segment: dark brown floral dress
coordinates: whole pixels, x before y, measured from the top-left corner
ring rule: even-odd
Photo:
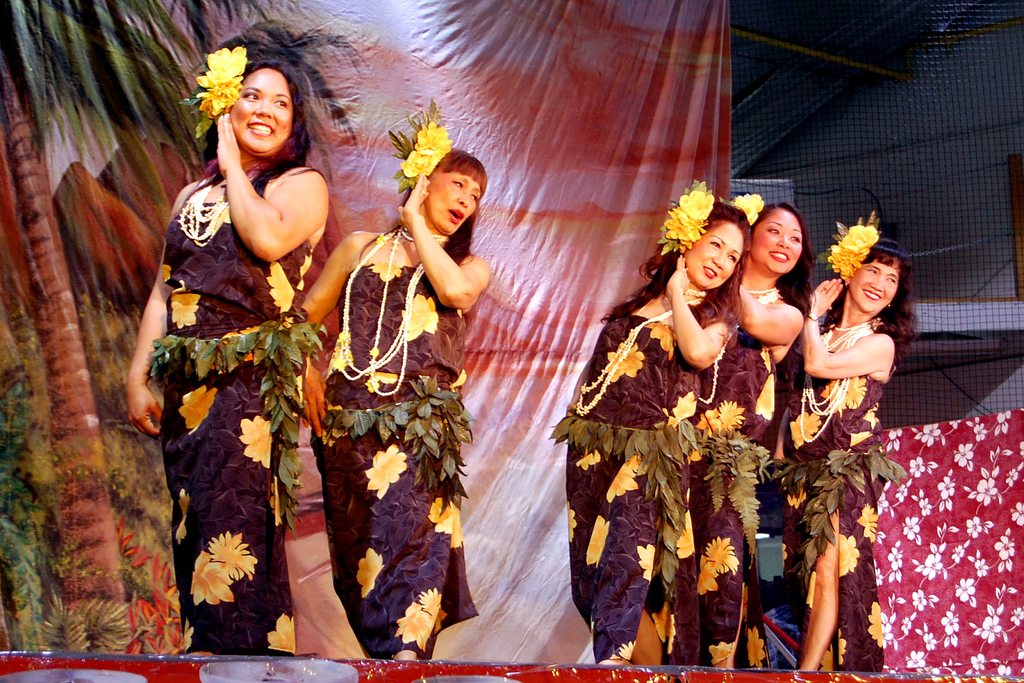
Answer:
[[[422,658],[430,658],[439,630],[477,615],[467,582],[459,504],[460,444],[469,441],[468,419],[457,390],[465,379],[463,367],[465,324],[461,311],[441,305],[425,276],[417,285],[410,318],[405,378],[394,395],[380,395],[394,390],[402,367],[402,353],[374,376],[351,381],[332,369],[325,386],[329,410],[324,441],[314,445],[321,474],[335,588],[357,637],[368,656],[387,659],[404,650],[414,651]],[[352,353],[358,367],[366,367],[373,345],[385,282],[389,291],[379,344],[385,350],[398,334],[413,268],[371,263],[353,274],[350,329]],[[453,478],[436,477],[443,459],[451,463]],[[434,432],[431,438],[417,436],[421,430]]]
[[[774,408],[775,367],[769,349],[740,329],[731,336],[718,363],[701,372],[701,398],[710,397],[709,404],[698,403],[701,458],[691,463],[691,511],[695,543],[699,556],[697,587],[701,614],[701,664],[718,666],[735,651],[735,666],[764,667],[769,665],[761,609],[754,535],[758,524],[758,506],[754,488],[771,455],[758,443],[770,424]]]
[[[201,379],[183,375],[181,367],[166,369],[162,433],[166,479],[174,503],[172,517],[173,554],[186,649],[217,653],[294,654],[294,626],[284,545],[285,528],[282,502],[286,487],[272,469],[271,444],[276,437],[265,415],[260,388],[265,375],[254,362],[241,362],[229,372],[217,372],[217,360],[210,360],[215,369]],[[162,276],[172,290],[167,307],[167,339],[182,344],[229,342],[269,321],[280,320],[301,311],[303,276],[311,262],[311,248],[307,243],[271,264],[258,259],[246,248],[231,224],[228,210],[213,219],[222,225],[203,247],[184,234],[176,216],[168,228]]]
[[[566,466],[572,596],[581,615],[591,624],[595,659],[631,658],[643,610],[650,612],[670,664],[696,664],[699,632],[693,540],[686,503],[690,480],[687,460],[696,445],[691,420],[695,412],[697,373],[681,359],[671,325],[661,322],[643,328],[601,399],[584,418],[571,411],[555,430],[554,439],[568,442]],[[582,383],[593,382],[642,318],[636,315],[609,322],[602,330]],[[582,404],[595,394],[584,394]]]
[[[833,510],[838,513],[839,529],[838,548],[839,573],[838,626],[831,646],[822,661],[823,670],[881,671],[883,666],[883,630],[872,548],[877,533],[877,501],[886,480],[897,480],[906,473],[884,455],[882,427],[875,414],[885,385],[869,377],[853,377],[839,409],[825,425],[825,417],[802,411],[799,391],[789,405],[791,420],[786,436],[786,463],[779,474],[780,485],[786,498],[784,513],[784,554],[787,587],[804,637],[814,604],[812,585],[817,555],[833,542],[828,516]],[[813,380],[813,388],[820,400],[838,390],[843,380]]]

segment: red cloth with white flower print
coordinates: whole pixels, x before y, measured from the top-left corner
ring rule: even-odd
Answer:
[[[1024,411],[1018,410],[984,417],[888,431],[886,443],[891,457],[907,469],[909,476],[901,485],[888,487],[881,500],[876,559],[886,644],[886,668],[895,671],[922,671],[966,673],[1019,674],[1024,672],[1024,591],[1021,579],[1024,561],[1017,549],[1024,549]]]

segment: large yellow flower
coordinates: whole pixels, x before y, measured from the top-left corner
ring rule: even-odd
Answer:
[[[635,645],[635,640],[620,646],[616,652],[616,656],[624,660],[628,661],[631,659]]]
[[[665,352],[669,359],[673,359],[676,342],[673,327],[663,322],[659,322],[650,326],[650,337],[659,341],[661,348]]]
[[[702,571],[704,566],[709,566],[716,574],[723,574],[727,572],[736,573],[739,566],[739,562],[729,538],[721,537],[716,537],[709,542],[704,551],[701,561]]]
[[[270,275],[266,278],[270,288],[270,294],[275,304],[282,313],[290,310],[294,299],[295,292],[284,270],[280,264],[276,261],[270,264]]]
[[[749,224],[753,225],[764,208],[765,204],[763,198],[757,194],[745,194],[734,198],[731,202],[732,206],[744,212],[746,218]]]
[[[693,187],[679,198],[678,207],[681,220],[693,224],[700,224],[705,223],[712,210],[715,200],[714,195],[700,184]]]
[[[399,480],[401,474],[407,470],[407,455],[400,450],[396,444],[391,444],[386,451],[377,451],[373,458],[372,465],[365,473],[369,481],[366,488],[370,491],[376,491],[378,499],[382,499],[391,485]]]
[[[408,338],[411,342],[425,332],[432,334],[436,333],[439,318],[433,298],[417,294],[414,299],[409,321]]]
[[[198,311],[198,303],[200,299],[200,295],[195,293],[179,292],[171,292],[171,313],[172,323],[177,327],[191,326],[196,324],[196,315]]]
[[[240,95],[243,74],[246,64],[246,48],[241,46],[230,50],[224,48],[208,55],[207,59],[208,71],[197,78],[197,82],[204,90],[197,94],[201,101],[198,108],[214,120],[231,107]]]
[[[635,479],[639,472],[641,465],[640,459],[638,455],[634,454],[629,460],[622,465],[608,489],[606,493],[606,500],[610,503],[617,497],[638,489],[638,484]]]
[[[740,426],[745,419],[744,408],[733,401],[724,401],[715,409],[705,411],[698,424],[698,429],[706,430],[713,433],[733,431]]]
[[[884,633],[880,606],[878,602],[873,602],[871,608],[871,612],[869,616],[869,625],[868,632],[873,637],[879,648],[884,648]]]
[[[264,467],[269,469],[270,465],[272,438],[270,422],[258,415],[251,419],[242,419],[240,425],[241,430],[240,441],[245,444],[244,455]]]
[[[192,577],[191,591],[194,603],[198,604],[205,601],[212,605],[216,605],[222,602],[234,602],[234,597],[230,587],[231,581],[223,563],[213,562],[211,556],[202,550],[196,560]]]
[[[821,418],[817,414],[811,413],[801,413],[798,418],[790,422],[790,432],[795,447],[799,448],[805,443],[804,434],[809,439],[814,437],[821,427]]]
[[[695,393],[691,391],[684,396],[679,397],[675,406],[673,407],[671,415],[663,409],[668,418],[667,424],[671,427],[675,427],[681,422],[691,417],[695,414],[697,406]]]
[[[609,531],[610,525],[609,521],[598,515],[590,539],[586,555],[586,561],[587,565],[597,565],[603,552]]]
[[[229,578],[234,581],[240,579],[245,576],[252,580],[257,562],[257,558],[251,554],[248,544],[243,542],[243,537],[241,533],[236,535],[229,532],[225,532],[209,541],[208,549],[212,562],[221,563]]]
[[[856,538],[852,536],[845,536],[839,533],[838,540],[839,575],[844,576],[853,571],[857,566],[860,555],[859,549],[857,547]]]
[[[730,642],[720,642],[716,644],[709,645],[709,650],[712,666],[720,666],[733,655],[735,644]]]
[[[402,172],[408,178],[415,178],[419,175],[430,175],[443,157],[451,151],[452,143],[445,128],[431,121],[417,131],[415,147],[412,153],[401,165]]]
[[[775,375],[769,374],[756,401],[755,408],[755,413],[769,421],[773,417],[775,404]]]
[[[650,581],[653,575],[655,552],[655,547],[652,543],[644,546],[637,546],[638,564],[644,571],[643,575],[646,580]]]
[[[403,643],[416,642],[421,649],[425,648],[427,641],[433,633],[435,623],[439,615],[441,599],[439,591],[433,588],[419,594],[417,600],[406,609],[405,616],[397,620],[398,629],[395,636],[401,636]]]
[[[877,533],[878,514],[870,504],[865,504],[861,514],[857,521],[864,529],[864,534],[867,539],[873,542],[875,541]]]
[[[364,598],[374,589],[376,580],[383,567],[383,561],[382,556],[371,547],[367,549],[365,556],[358,561],[357,581],[361,587],[361,597]]]
[[[461,517],[459,508],[454,505],[446,505],[441,497],[434,500],[428,513],[428,519],[435,524],[435,531],[439,533],[448,533],[451,537],[451,548],[462,547],[463,537],[461,525]]]
[[[595,451],[584,454],[581,458],[576,461],[576,465],[581,469],[585,471],[589,469],[592,466],[598,464],[601,460],[601,456],[599,452]]]
[[[684,559],[692,556],[695,551],[695,546],[693,534],[691,516],[688,509],[684,518],[684,528],[676,540],[676,556],[680,559]]]
[[[268,647],[271,649],[295,654],[295,632],[294,621],[292,617],[283,613],[277,620],[275,626],[275,630],[268,634]]]
[[[182,400],[182,404],[178,410],[179,414],[184,418],[185,426],[190,433],[195,431],[206,418],[217,395],[217,389],[201,386],[196,389],[185,394]]]
[[[749,666],[755,668],[762,668],[768,665],[768,659],[766,643],[761,637],[758,628],[747,628],[747,655]]]
[[[704,595],[710,592],[714,592],[718,590],[717,575],[713,568],[709,565],[702,564],[698,578],[698,582],[697,586],[699,595]]]
[[[393,264],[389,267],[388,262],[375,262],[370,265],[370,269],[379,276],[383,282],[388,282],[397,277],[402,273],[404,266],[400,264]]]
[[[862,265],[871,248],[877,243],[879,236],[877,228],[873,225],[864,225],[859,223],[850,227],[845,235],[834,245],[830,249],[830,254],[827,259],[833,269],[844,280],[850,279]]]
[[[624,375],[631,378],[635,378],[637,374],[643,367],[645,356],[639,349],[637,345],[633,344],[626,353],[625,356],[612,373],[609,381],[614,382]],[[610,363],[621,353],[623,353],[625,341],[616,352],[608,352],[607,356]]]

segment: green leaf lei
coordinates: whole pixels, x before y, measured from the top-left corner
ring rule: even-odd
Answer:
[[[263,322],[256,330],[210,339],[170,335],[155,340],[151,375],[165,379],[175,377],[202,381],[210,374],[226,375],[248,361],[264,372],[259,392],[263,403],[263,417],[269,422],[272,435],[271,470],[284,488],[281,509],[289,527],[293,529],[297,504],[294,492],[299,486],[298,478],[301,470],[298,452],[299,418],[303,411],[303,402],[299,386],[306,357],[320,350],[323,344],[319,336],[322,326],[316,323],[295,322],[289,317]],[[272,499],[274,492],[272,487],[267,496]]]
[[[786,461],[777,471],[775,476],[783,493],[795,496],[806,490],[807,500],[800,523],[806,532],[806,537],[798,550],[800,557],[799,573],[807,585],[819,555],[825,551],[828,545],[838,543],[829,517],[842,507],[844,487],[847,482],[863,493],[867,484],[865,473],[873,480],[879,479],[890,482],[898,482],[907,476],[906,471],[897,463],[886,456],[880,444],[874,444],[865,451],[839,449],[831,451],[825,459],[816,459],[805,462]]]
[[[697,447],[697,438],[692,424],[683,420],[675,428],[663,423],[648,429],[636,429],[593,421],[569,414],[555,428],[551,437],[557,443],[565,442],[573,449],[583,453],[598,452],[605,458],[624,464],[633,454],[639,455],[640,465],[639,474],[647,474],[646,497],[660,504],[661,512],[655,557],[654,574],[661,576],[667,600],[673,595],[674,580],[678,568],[677,539],[686,532],[686,502],[683,495],[680,473],[688,468],[688,454]]]
[[[756,497],[756,483],[765,479],[771,456],[767,449],[738,432],[703,434],[700,441],[700,450],[709,467],[704,478],[709,484],[715,513],[720,510],[727,494],[730,502],[739,515],[749,548],[756,548],[755,536],[759,523],[759,503]],[[729,481],[728,492],[725,483]]]
[[[399,438],[411,452],[411,457],[417,464],[415,483],[439,495],[446,505],[461,506],[461,499],[467,495],[460,477],[465,475],[461,444],[472,442],[469,414],[466,410],[457,391],[441,388],[434,377],[421,376],[410,384],[417,395],[415,399],[371,409],[349,409],[331,405],[325,415],[323,441],[329,445],[341,438],[357,439],[375,428],[382,443],[387,443],[393,436]]]

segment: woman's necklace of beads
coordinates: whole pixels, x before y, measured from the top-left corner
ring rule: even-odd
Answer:
[[[767,306],[777,302],[782,299],[781,295],[777,287],[773,287],[768,289],[756,290],[747,290],[749,294],[755,298],[760,304]]]
[[[214,186],[210,185],[195,192],[184,205],[179,214],[179,226],[184,234],[198,246],[202,247],[212,239],[224,222],[218,219],[228,208],[226,194],[208,208],[204,207],[205,200]]]
[[[826,418],[818,430],[808,439],[803,419],[797,420],[804,443],[810,443],[823,433],[833,416],[845,402],[847,394],[852,378],[843,378],[835,383],[832,391],[821,402],[816,398],[813,386],[809,381],[803,390],[801,398],[801,414],[806,414],[809,407],[811,412]],[[833,353],[851,348],[857,341],[873,333],[875,322],[874,319],[846,328],[834,327],[829,332],[829,339],[824,343],[828,352]],[[833,334],[839,332],[838,336]]]
[[[379,348],[394,259],[401,239],[412,241],[411,235],[403,229],[398,230],[378,236],[375,244],[366,254],[349,276],[346,287],[342,315],[342,326],[331,362],[331,371],[340,370],[347,379],[354,382],[368,375],[367,386],[375,393],[382,396],[394,395],[399,390],[405,377],[408,355],[408,331],[416,288],[424,273],[422,261],[415,269],[406,292],[405,307],[402,313],[402,321],[395,338],[388,350],[382,356]],[[391,245],[386,272],[389,276],[385,281],[373,344],[367,366],[362,369],[356,367],[351,349],[350,317],[351,309],[351,289],[356,275],[389,240]],[[400,351],[402,355],[401,370],[393,388],[382,392],[376,379],[377,372],[397,356]]]
[[[671,318],[673,313],[671,309],[645,320],[630,330],[625,341],[620,344],[615,354],[608,362],[598,377],[592,383],[582,386],[580,392],[580,401],[575,409],[576,414],[581,417],[585,417],[602,399],[618,368],[630,354],[631,350],[643,328]],[[686,289],[686,296],[687,302],[691,307],[697,305],[703,300],[706,293],[700,290]],[[582,403],[584,395],[591,393],[594,389],[598,390],[595,396],[587,403]],[[715,376],[717,381],[717,359]]]

